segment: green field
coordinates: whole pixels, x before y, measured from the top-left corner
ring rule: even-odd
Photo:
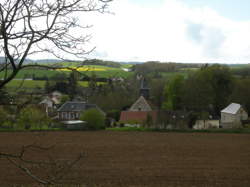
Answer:
[[[18,89],[24,90],[39,89],[43,89],[45,85],[46,81],[42,80],[13,80],[7,84],[6,87],[9,91],[14,91]],[[87,87],[88,85],[88,81],[78,81],[78,84],[83,87]],[[97,84],[99,85],[100,84],[106,84],[102,82],[98,82]]]
[[[43,88],[44,88],[45,82],[47,81],[43,81],[37,80],[38,81],[30,80],[13,80],[6,85],[7,89],[13,90],[14,89],[20,88],[25,89]]]

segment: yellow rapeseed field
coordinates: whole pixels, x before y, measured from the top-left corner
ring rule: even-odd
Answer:
[[[70,67],[76,69],[78,71],[105,71],[108,70],[103,68],[89,67],[80,67],[78,68],[74,67]],[[72,70],[65,68],[61,68],[63,69],[58,69],[56,70],[63,71],[70,71]]]

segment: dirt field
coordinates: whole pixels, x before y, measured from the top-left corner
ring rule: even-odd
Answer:
[[[51,150],[50,155],[56,158],[75,158],[80,152],[84,152],[86,156],[73,169],[67,179],[70,183],[79,184],[85,184],[88,186],[200,186],[234,186],[245,187],[250,186],[250,134],[225,134],[185,133],[167,133],[145,132],[114,132],[102,131],[100,132],[66,132],[28,133],[24,132],[16,133],[0,133],[0,151],[5,152],[17,152],[21,146],[36,142],[42,145],[55,145],[55,149]],[[32,180],[17,169],[4,159],[0,159],[0,186],[7,186],[11,184],[35,185]],[[39,157],[39,153],[29,153],[32,158]]]

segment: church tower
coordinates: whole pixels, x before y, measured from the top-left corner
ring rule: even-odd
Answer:
[[[140,96],[143,96],[147,101],[150,97],[150,90],[147,83],[145,78],[142,78],[140,87],[140,91],[139,92]]]

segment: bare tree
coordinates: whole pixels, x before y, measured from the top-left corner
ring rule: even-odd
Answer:
[[[47,52],[61,58],[63,53],[74,55],[78,57],[82,57],[91,51],[91,49],[87,50],[84,48],[86,43],[90,38],[90,35],[77,35],[71,31],[75,29],[85,29],[90,27],[79,24],[79,19],[77,18],[77,14],[83,12],[85,13],[90,12],[98,12],[102,13],[105,12],[107,5],[111,0],[2,0],[0,3],[0,54],[4,54],[5,62],[0,64],[0,73],[4,71],[4,76],[0,83],[0,88],[1,88],[15,77],[20,70],[30,67],[34,67],[34,65],[24,64],[25,60],[29,55],[33,55],[37,53]],[[81,33],[83,31],[77,30]]]

